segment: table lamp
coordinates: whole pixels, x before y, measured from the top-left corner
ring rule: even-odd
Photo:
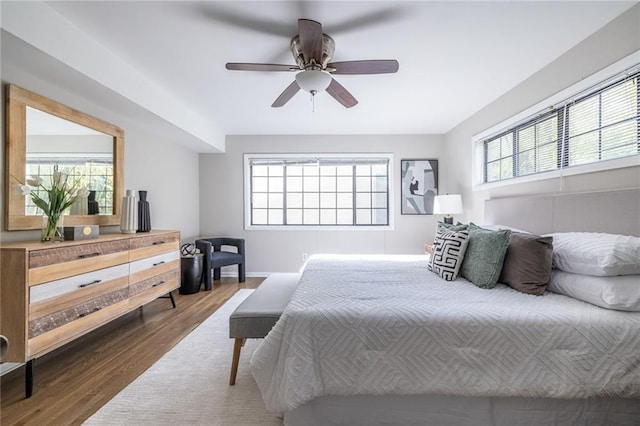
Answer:
[[[434,205],[433,214],[445,214],[444,223],[453,224],[453,214],[459,214],[463,213],[463,207],[461,198],[461,194],[449,194],[445,195],[441,195],[435,196],[434,201]]]

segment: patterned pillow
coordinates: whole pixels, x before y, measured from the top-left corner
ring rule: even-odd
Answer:
[[[464,230],[457,232],[439,228],[433,244],[433,248],[428,266],[429,270],[434,272],[446,281],[452,281],[456,279],[465,254],[469,238],[469,230]]]

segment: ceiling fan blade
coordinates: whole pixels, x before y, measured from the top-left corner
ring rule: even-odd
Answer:
[[[280,95],[274,102],[271,106],[274,107],[281,107],[289,101],[300,89],[298,83],[294,80]]]
[[[226,63],[226,69],[231,70],[261,71],[300,71],[299,67],[295,65],[269,64],[251,63]]]
[[[358,102],[353,96],[350,92],[349,92],[340,84],[333,78],[326,90],[330,95],[347,108],[350,108],[356,105]]]
[[[305,61],[307,63],[314,59],[317,64],[321,64],[323,45],[323,37],[322,26],[319,22],[307,19],[298,19],[299,37],[301,46],[301,50]]]
[[[327,64],[327,68],[333,68],[336,70],[331,72],[333,74],[375,74],[394,73],[398,71],[399,65],[396,60],[362,60],[356,61],[335,62]]]

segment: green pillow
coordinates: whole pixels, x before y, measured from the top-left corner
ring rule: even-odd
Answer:
[[[458,222],[456,225],[450,224],[443,222],[438,222],[436,233],[439,228],[444,228],[451,231],[455,232],[459,232],[468,229],[468,225]]]
[[[461,275],[479,287],[489,289],[494,287],[499,279],[508,245],[511,230],[502,230],[494,231],[482,228],[470,222],[469,227],[469,241],[463,262],[460,271]]]

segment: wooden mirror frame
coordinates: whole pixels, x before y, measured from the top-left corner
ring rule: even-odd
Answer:
[[[26,176],[26,108],[30,107],[95,130],[113,137],[113,168],[114,172],[113,181],[113,215],[65,215],[64,220],[65,226],[86,225],[114,226],[120,224],[120,215],[121,203],[124,192],[124,132],[121,128],[73,109],[57,102],[14,85],[6,85],[6,98],[5,179],[5,229],[8,231],[38,229],[42,228],[42,218],[38,215],[25,215],[25,196],[15,189],[15,184],[23,183]]]

